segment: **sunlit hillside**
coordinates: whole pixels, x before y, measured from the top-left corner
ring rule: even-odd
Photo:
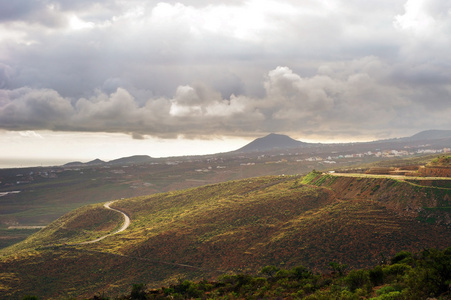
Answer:
[[[127,230],[92,244],[72,245],[109,233],[121,225],[120,215],[95,205],[79,209],[61,218],[20,244],[3,250],[0,293],[2,297],[16,297],[30,293],[47,298],[66,296],[91,296],[95,292],[104,292],[111,295],[122,293],[134,283],[142,282],[151,287],[158,287],[185,279],[215,278],[219,274],[230,271],[256,273],[264,264],[290,268],[301,264],[315,271],[327,271],[331,262],[343,263],[351,267],[365,267],[372,266],[402,250],[415,251],[433,247],[441,249],[451,245],[451,236],[449,227],[432,224],[427,220],[400,213],[399,207],[388,205],[389,201],[369,197],[343,197],[329,184],[317,186],[329,182],[318,173],[313,173],[304,178],[297,176],[278,176],[262,177],[205,186],[197,188],[117,201],[112,206],[126,213],[133,220]],[[427,193],[420,192],[411,204],[426,203]],[[372,186],[368,186],[369,192],[384,185],[372,178]],[[451,190],[442,187],[442,196],[449,197]],[[398,182],[401,191],[411,183]],[[351,194],[352,184],[347,187]]]

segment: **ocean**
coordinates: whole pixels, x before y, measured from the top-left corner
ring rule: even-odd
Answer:
[[[39,167],[56,166],[60,166],[75,160],[62,159],[58,159],[44,158],[46,159],[39,158],[21,159],[23,158],[18,159],[8,158],[0,158],[0,169],[13,168]]]

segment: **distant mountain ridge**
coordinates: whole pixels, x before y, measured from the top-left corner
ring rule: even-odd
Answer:
[[[239,153],[262,152],[280,149],[286,149],[301,148],[305,147],[326,145],[328,144],[314,143],[308,143],[295,140],[288,136],[280,134],[272,133],[261,138],[258,138],[241,148],[232,152]],[[368,142],[368,144],[373,143],[387,143],[414,142],[438,140],[451,142],[451,130],[426,130],[409,137],[397,138],[385,140],[377,140],[372,142]],[[349,143],[344,143],[345,146],[347,144],[351,145],[356,144],[351,142]],[[359,144],[366,144],[364,142]]]
[[[106,162],[102,160],[98,159],[93,160],[85,163],[81,162],[71,162],[64,165],[66,167],[85,166],[106,165],[121,165],[138,164],[151,162],[155,160],[155,159],[150,156],[146,155],[135,155],[133,156],[116,159]]]
[[[152,161],[155,160],[155,159],[150,156],[146,155],[133,155],[135,156],[125,157],[109,161],[107,164],[115,164],[113,165],[122,164],[126,164],[143,163],[147,163]]]
[[[451,138],[451,130],[426,130],[428,131],[423,131],[416,134],[410,137],[409,137],[405,139],[414,140],[423,140],[442,139],[446,139]]]
[[[106,163],[105,161],[98,159],[97,159],[84,163],[79,161],[71,162],[68,163],[63,165],[63,166],[68,167],[85,166],[91,166],[100,165]]]
[[[296,149],[314,146],[328,145],[329,144],[315,143],[309,143],[296,140],[286,135],[272,133],[263,137],[258,138],[238,149],[230,152],[218,153],[218,155],[223,154],[262,152],[267,152],[279,150]],[[409,143],[425,141],[425,142],[434,140],[444,142],[449,142],[451,147],[451,130],[425,130],[427,131],[422,131],[409,137],[396,138],[384,140],[378,140],[371,142],[363,142],[358,144],[368,144],[391,143],[395,144],[400,143]],[[86,163],[78,162],[71,162],[63,165],[67,167],[82,166],[109,165],[117,165],[121,164],[126,165],[133,164],[150,163],[159,159],[146,155],[134,155],[134,156],[118,158],[107,162],[97,159]],[[345,143],[342,145],[352,145],[356,144],[351,142],[349,143]]]

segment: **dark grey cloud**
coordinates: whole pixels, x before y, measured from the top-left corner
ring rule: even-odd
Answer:
[[[23,0],[12,1],[4,0],[0,0],[0,22],[19,22],[28,23],[34,25],[38,24],[47,27],[61,27],[65,25],[66,21],[64,17],[60,15],[58,9],[52,2],[44,0],[35,0],[31,1]]]
[[[80,131],[125,132],[138,139],[148,135],[167,137],[216,134],[233,135],[237,134],[248,135],[255,131],[280,132],[313,132],[335,134],[342,132],[368,131],[372,133],[411,129],[449,128],[450,99],[451,23],[449,16],[451,5],[438,0],[354,1],[280,1],[276,2],[238,1],[227,2],[189,1],[181,3],[174,1],[14,1],[0,1],[0,7],[8,8],[0,13],[0,128],[12,130],[35,130],[40,129]]]
[[[438,112],[436,107],[428,107],[423,97],[450,97],[450,91],[442,90],[428,94],[418,88],[384,84],[374,73],[383,78],[385,65],[381,62],[379,67],[368,68],[368,62],[377,58],[367,58],[360,62],[353,62],[354,68],[360,67],[360,72],[345,76],[339,71],[329,71],[329,75],[319,74],[308,78],[300,76],[287,67],[278,67],[267,74],[264,80],[265,96],[261,98],[255,98],[242,95],[235,95],[225,98],[219,92],[202,84],[179,86],[172,98],[151,98],[141,105],[126,89],[118,88],[114,93],[108,94],[100,92],[89,98],[79,98],[74,101],[63,97],[51,90],[20,89],[2,93],[0,107],[0,128],[19,130],[49,129],[54,130],[119,132],[131,133],[136,139],[146,135],[165,137],[181,134],[188,136],[198,136],[212,134],[220,134],[229,135],[235,132],[247,135],[253,132],[265,131],[292,132],[308,132],[317,131],[335,134],[346,132],[358,125],[359,131],[374,132],[400,126],[411,129],[428,124],[434,128],[446,128],[449,124],[449,118],[436,118],[451,114],[451,106],[443,106]]]
[[[1,63],[0,64],[0,89],[8,88],[12,77],[14,74],[14,70],[11,66]]]

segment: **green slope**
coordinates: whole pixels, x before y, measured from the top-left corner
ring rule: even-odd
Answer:
[[[0,297],[20,297],[26,294],[38,295],[43,298],[56,298],[64,296],[87,297],[99,291],[112,295],[125,293],[133,283],[142,282],[153,288],[187,279],[215,278],[218,274],[229,271],[240,272],[257,272],[264,265],[291,267],[302,264],[318,271],[327,270],[330,261],[345,263],[352,267],[374,266],[383,256],[389,257],[402,250],[415,251],[433,247],[441,249],[451,245],[451,232],[448,228],[420,222],[409,216],[403,215],[383,202],[362,198],[341,199],[330,186],[321,187],[303,184],[302,178],[295,176],[268,176],[212,185],[180,191],[122,200],[115,203],[111,206],[126,212],[132,219],[131,226],[125,231],[94,244],[73,247],[65,246],[35,250],[36,246],[69,244],[91,239],[113,230],[121,224],[120,215],[97,206],[85,207],[63,217],[13,248],[8,248],[1,252],[0,285]]]

